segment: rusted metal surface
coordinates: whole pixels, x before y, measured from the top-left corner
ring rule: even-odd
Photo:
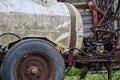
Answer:
[[[109,57],[97,56],[91,56],[91,57],[76,55],[78,56],[73,56],[72,60],[76,62],[81,62],[85,63],[83,62],[89,63],[87,62],[93,63],[106,62],[111,62],[109,61],[114,62],[119,62],[120,60],[120,54],[119,57],[113,56]]]
[[[108,24],[105,23],[110,20],[110,18],[106,18],[106,17],[110,17],[110,15],[113,16],[113,15],[115,16],[116,14],[110,14],[109,16],[105,16],[108,15],[111,10],[112,13],[112,7],[114,0],[109,1],[111,2],[108,1],[108,3],[111,3],[106,5],[108,5],[107,7],[103,7],[106,9],[101,8],[100,6],[100,9],[98,5],[98,7],[96,7],[97,5],[95,1],[97,0],[87,0],[86,3],[86,4],[89,8],[92,14],[91,17],[92,15],[92,21],[94,26],[97,26],[92,28],[91,29],[92,33],[93,31],[93,38],[89,39],[89,37],[84,40],[84,41],[86,44],[83,48],[86,47],[87,44],[88,49],[89,48],[90,48],[88,52],[86,52],[86,54],[88,53],[92,53],[93,57],[94,55],[94,54],[98,56],[99,54],[101,55],[101,53],[98,52],[102,50],[99,49],[100,50],[96,50],[99,48],[97,47],[98,45],[99,44],[104,47],[103,51],[102,51],[103,53],[102,55],[108,55],[110,56],[113,52],[111,51],[114,51],[114,46],[115,48],[117,44],[117,40],[114,38],[112,37],[114,36],[118,36],[115,34],[117,31],[118,30],[114,30],[114,25],[111,25],[115,22],[113,20]],[[107,48],[107,44],[108,46],[110,44],[109,48],[111,49],[109,49]],[[92,50],[93,50],[93,52],[89,52]],[[90,47],[94,46],[93,47],[93,48]],[[98,53],[98,54],[96,53],[97,51]],[[106,10],[108,11],[103,11]],[[102,25],[105,24],[107,25]],[[87,30],[86,28],[85,30]],[[85,50],[87,50],[86,48]],[[105,34],[107,35],[104,35]],[[105,49],[107,50],[104,50]]]
[[[80,4],[76,5],[73,5],[78,9],[89,9],[88,5],[87,4],[83,4],[79,5]]]
[[[76,2],[85,2],[87,0],[58,0],[56,1],[65,2],[73,3]]]
[[[109,62],[105,64],[105,66],[108,72],[108,80],[112,80],[112,75],[113,69],[112,71],[113,66],[112,68],[112,62]]]
[[[32,52],[28,52],[20,58],[15,67],[15,80],[54,80],[55,74],[55,69],[54,69],[55,67],[52,61],[47,55],[40,51],[30,51]]]
[[[99,71],[97,70],[101,71],[103,69],[99,66],[96,66],[92,67],[92,65],[99,65],[97,64],[102,65],[104,65],[101,67],[105,67],[108,73],[108,80],[112,80],[112,74],[113,68],[117,68],[115,67],[120,65],[117,64],[120,63],[120,52],[116,52],[118,53],[113,56],[105,56],[107,57],[101,56],[88,56],[90,57],[86,56],[82,56],[80,55],[74,56],[72,57],[71,62],[75,62],[83,64],[90,64],[86,66],[85,66],[87,69],[88,70],[85,69],[84,71],[84,67],[82,69],[83,71],[81,75],[81,79],[84,79],[86,76],[88,71],[92,71],[93,68],[93,71]],[[68,58],[64,56],[66,60]],[[92,68],[89,69],[90,66]],[[67,60],[66,62],[68,62]],[[79,66],[80,68],[80,65]]]
[[[107,62],[105,63],[110,62],[120,62],[120,51],[118,51],[114,52],[111,56],[84,56],[80,55],[72,56],[72,59],[70,59],[74,62],[87,63],[98,63],[103,62],[101,63]],[[66,60],[67,60],[67,56],[65,55],[63,55],[65,59]]]
[[[120,50],[120,46],[116,46],[116,50]]]
[[[86,23],[85,22],[85,18],[88,19],[89,19],[88,15],[89,14],[84,14],[82,15],[83,19],[83,25],[85,25],[84,28],[84,33],[88,32],[86,33],[88,34],[92,32],[93,33],[89,36],[85,36],[87,35],[85,34],[83,42],[83,47],[80,49],[72,48],[69,50],[78,50],[79,53],[78,54],[74,56],[74,52],[73,51],[73,55],[69,54],[68,54],[69,56],[64,55],[65,58],[68,63],[68,64],[70,67],[69,63],[80,63],[81,65],[84,64],[91,64],[88,66],[92,66],[96,65],[98,66],[94,67],[93,68],[97,70],[99,69],[97,68],[101,69],[101,67],[99,65],[104,66],[108,72],[108,80],[112,80],[112,73],[113,67],[117,66],[117,65],[120,61],[120,49],[119,39],[120,22],[119,17],[120,19],[119,13],[120,9],[120,1],[118,0],[86,0],[84,4],[76,4],[74,5],[81,13],[87,11],[87,12],[90,11],[91,13],[89,16],[92,16],[92,18],[90,18],[92,22]],[[83,77],[81,76],[83,78],[87,75],[85,74]],[[69,61],[69,58],[71,58],[71,61]],[[93,24],[91,25],[89,27],[89,24]],[[81,68],[80,66],[79,68]]]

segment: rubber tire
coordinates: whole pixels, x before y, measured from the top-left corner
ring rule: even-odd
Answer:
[[[13,46],[7,53],[5,56],[3,61],[1,65],[0,71],[1,79],[4,80],[15,80],[14,77],[14,70],[16,62],[18,61],[20,57],[24,55],[26,51],[37,50],[39,50],[43,52],[49,56],[52,60],[54,64],[56,69],[55,69],[56,71],[55,76],[55,80],[63,80],[64,74],[65,65],[64,64],[64,60],[61,54],[50,44],[46,41],[45,40],[37,39],[27,39],[29,40],[25,40],[21,41]]]

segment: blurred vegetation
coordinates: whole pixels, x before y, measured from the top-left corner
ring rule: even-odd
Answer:
[[[64,80],[80,80],[80,76],[82,72],[82,70],[81,69],[73,68],[67,73],[67,74]],[[108,78],[107,73],[95,73],[97,74],[88,73],[85,79],[81,79],[84,80],[108,80],[108,79],[107,76]],[[120,80],[120,71],[114,71],[112,77],[113,80]]]

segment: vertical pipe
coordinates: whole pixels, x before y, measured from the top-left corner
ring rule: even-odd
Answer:
[[[106,67],[108,74],[108,80],[112,80],[112,62],[107,62],[109,63],[104,63],[105,68]]]
[[[112,80],[112,65],[110,61],[108,71],[108,80]]]

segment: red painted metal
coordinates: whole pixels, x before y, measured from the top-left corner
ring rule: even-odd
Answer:
[[[77,7],[76,8],[80,10],[81,9],[89,9],[88,5],[86,4],[80,4],[82,5],[77,4],[73,6]]]
[[[79,55],[75,56],[71,55],[71,62],[70,60],[69,65],[72,65],[73,62],[84,63],[88,63],[93,64],[91,63],[95,64],[93,63],[97,64],[95,63],[100,64],[105,64],[106,68],[108,72],[108,79],[111,80],[112,80],[112,73],[113,65],[120,62],[120,52],[118,50],[120,50],[120,46],[116,46],[115,42],[114,44],[113,42],[114,48],[115,50],[116,48],[116,51],[112,52],[112,54],[108,56],[97,56],[99,55],[95,56],[88,56],[90,57],[86,56]],[[106,23],[107,19],[108,21],[109,16],[108,17],[109,11],[109,9],[112,8],[112,7],[114,0],[112,0],[112,3],[107,5],[109,6],[103,11],[104,10],[100,8],[96,5],[95,0],[86,0],[86,4],[78,5],[80,4],[74,6],[80,10],[81,9],[89,9],[91,11],[92,15],[92,21],[94,26],[93,31],[96,31],[97,29],[104,30],[106,26],[106,25],[103,26],[102,24]],[[120,17],[118,16],[113,19],[119,21],[120,19]],[[100,33],[100,34],[97,35],[99,36],[104,35]],[[112,14],[109,15],[113,16],[114,16],[113,12]],[[64,56],[66,60],[67,62],[67,57]],[[105,34],[104,38],[106,36]],[[112,29],[107,29],[110,30]],[[109,26],[108,24],[107,26]],[[84,78],[83,76],[82,78]]]
[[[97,13],[98,7],[97,9],[94,1],[94,0],[91,1],[89,0],[87,4],[88,4],[90,11],[91,9],[93,20],[93,24],[94,26],[98,25],[98,11]]]

